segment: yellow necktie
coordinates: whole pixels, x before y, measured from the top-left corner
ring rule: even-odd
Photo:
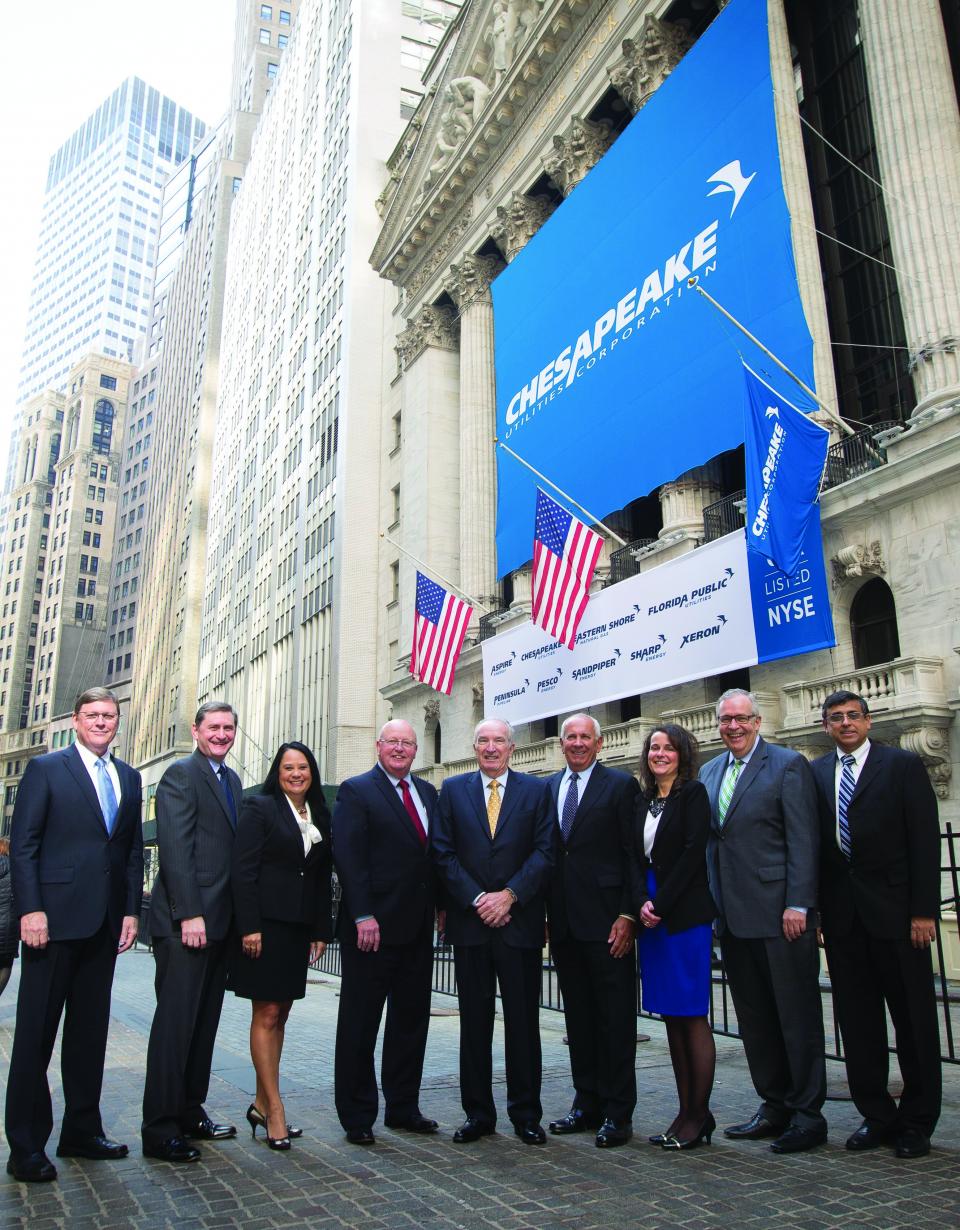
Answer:
[[[499,782],[495,779],[490,782],[487,806],[487,816],[491,839],[494,837],[496,830],[501,803],[499,792]]]

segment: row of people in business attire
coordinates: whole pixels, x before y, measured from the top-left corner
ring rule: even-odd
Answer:
[[[847,1146],[858,1150],[893,1141],[900,1157],[926,1153],[939,1109],[939,1046],[929,949],[938,907],[936,802],[919,758],[869,743],[866,704],[846,692],[826,699],[823,724],[859,774],[831,755],[810,769],[803,757],[762,741],[754,697],[734,690],[718,702],[719,730],[728,750],[693,777],[695,746],[687,732],[666,723],[646,740],[642,792],[633,777],[599,764],[600,730],[587,714],[567,719],[560,738],[567,768],[546,783],[508,768],[514,740],[508,723],[483,721],[474,734],[478,771],[446,780],[440,794],[410,771],[418,746],[407,722],[389,722],[377,740],[377,765],[341,786],[331,828],[312,755],[301,743],[280,748],[262,795],[241,804],[239,777],[223,763],[236,735],[236,716],[227,704],[202,705],[193,728],[198,750],[166,771],[156,794],[160,869],[151,905],[157,1003],[148,1050],[142,1138],[145,1155],[173,1162],[196,1161],[201,1141],[234,1136],[234,1126],[212,1122],[204,1106],[228,968],[237,992],[253,1000],[251,1042],[258,1089],[247,1120],[281,1150],[299,1133],[287,1123],[277,1083],[284,1026],[293,999],[303,994],[307,962],[329,937],[331,847],[344,894],[339,926],[342,978],[335,1065],[335,1105],[350,1142],[371,1145],[378,1104],[373,1048],[387,1007],[381,1075],[387,1127],[435,1133],[418,1102],[428,1024],[435,916],[454,947],[461,1012],[461,1094],[466,1118],[453,1140],[466,1144],[495,1130],[491,1048],[497,985],[505,1014],[508,1115],[524,1143],[543,1143],[538,1012],[545,903],[566,1015],[575,1098],[570,1113],[548,1125],[556,1135],[595,1129],[597,1146],[612,1147],[629,1140],[635,1103],[636,987],[633,940],[639,922],[644,1005],[666,1018],[681,1107],[673,1123],[650,1140],[672,1150],[710,1141],[714,1053],[708,1018],[711,919],[714,913],[760,1109],[750,1121],[725,1130],[733,1139],[772,1136],[777,1153],[809,1148],[825,1140],[823,1034],[812,916],[820,867],[824,928],[853,1096],[865,1119]],[[53,1125],[45,1073],[64,1002],[64,1112],[59,1156],[124,1157],[128,1148],[105,1137],[99,1107],[113,962],[135,939],[140,890],[139,776],[107,755],[119,718],[114,694],[94,688],[77,699],[74,747],[32,761],[18,795],[13,828],[14,893],[26,948],[6,1114],[10,1173],[28,1182],[56,1177],[44,1150]],[[898,1108],[886,1091],[885,1000],[893,1017],[905,1087]]]

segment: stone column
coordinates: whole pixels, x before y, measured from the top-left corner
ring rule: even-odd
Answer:
[[[813,340],[813,361],[815,389],[821,400],[838,413],[836,382],[811,193],[798,109],[791,50],[783,0],[768,0],[768,19],[772,80],[775,92],[775,113],[784,191],[791,219],[791,236],[803,309]],[[825,427],[829,425],[821,413],[814,415]]]
[[[460,578],[464,591],[490,609],[499,603],[496,579],[495,534],[496,505],[494,343],[492,302],[488,286],[504,265],[497,257],[466,255],[459,265],[452,265],[453,295],[460,311]]]
[[[703,539],[703,509],[723,496],[719,466],[715,461],[682,474],[678,479],[662,485],[659,492],[663,523],[659,538],[681,530],[689,538]]]
[[[960,396],[960,278],[953,255],[960,230],[960,126],[940,3],[935,0],[914,0],[909,4],[892,4],[887,0],[859,0],[864,59],[894,263],[900,273],[898,283],[918,402],[914,415]]]

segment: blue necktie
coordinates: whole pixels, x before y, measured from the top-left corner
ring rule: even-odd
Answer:
[[[578,805],[578,786],[579,774],[571,773],[568,788],[565,798],[560,821],[561,832],[564,842],[566,842],[571,828],[574,822]]]
[[[850,831],[848,821],[848,807],[855,789],[856,783],[853,772],[855,757],[848,753],[841,757],[842,767],[838,797],[838,831],[840,848],[847,860],[851,859],[852,849]]]
[[[228,812],[232,827],[236,830],[237,822],[237,818],[235,804],[226,768],[222,763],[217,770],[217,774],[222,788],[226,797]]]
[[[97,769],[97,791],[105,825],[108,835],[112,835],[118,809],[118,801],[112,780],[108,770],[108,764],[106,756],[96,759]]]

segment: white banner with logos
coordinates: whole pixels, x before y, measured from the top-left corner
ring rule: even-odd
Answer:
[[[756,664],[758,656],[744,534],[741,530],[661,566],[600,591],[589,602],[572,652],[553,641],[531,622],[482,643],[485,716],[522,723]]]

